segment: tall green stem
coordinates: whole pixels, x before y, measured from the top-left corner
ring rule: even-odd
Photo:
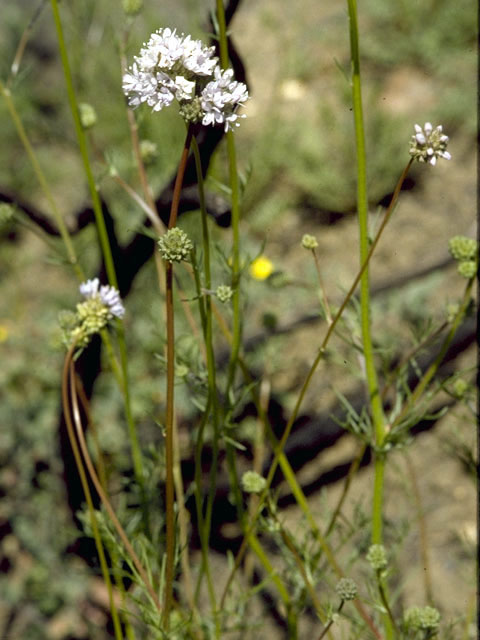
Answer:
[[[168,631],[171,605],[173,600],[173,589],[175,542],[174,503],[174,478],[173,474],[174,458],[173,444],[174,398],[175,341],[174,324],[173,285],[173,263],[166,261],[166,322],[167,344],[167,379],[166,402],[165,438],[166,492],[166,560],[163,622],[164,628]],[[174,186],[168,228],[172,229],[176,226],[181,190],[192,137],[192,128],[189,127],[185,141]]]
[[[204,335],[206,350],[208,385],[212,418],[213,434],[212,459],[210,474],[210,486],[205,517],[205,540],[209,540],[213,504],[216,491],[216,483],[219,446],[219,407],[216,377],[215,355],[213,347],[211,285],[210,246],[202,169],[199,149],[195,138],[193,138],[192,144],[195,160],[198,184],[201,216],[204,276],[205,287],[206,291],[205,298],[205,318]]]
[[[369,251],[368,228],[368,204],[365,139],[363,116],[361,86],[358,30],[356,0],[348,0],[348,8],[350,23],[350,37],[352,68],[352,94],[357,160],[357,205],[359,226],[360,248],[360,264],[364,263]],[[379,392],[377,377],[374,362],[370,320],[370,294],[369,271],[368,266],[363,272],[360,282],[360,299],[362,336],[366,377],[375,435],[375,441],[377,448],[382,446],[385,436],[385,420]],[[375,457],[375,474],[372,521],[372,542],[377,545],[382,543],[382,512],[384,463],[383,456],[377,453]]]
[[[226,136],[231,194],[231,221],[233,241],[232,252],[232,314],[233,318],[231,347],[225,395],[226,401],[230,403],[231,392],[234,382],[240,351],[242,332],[240,297],[240,195],[234,135],[232,131],[227,131]],[[226,448],[229,476],[237,510],[240,522],[243,518],[243,511],[241,494],[235,460],[235,453],[231,442],[226,442]],[[219,33],[220,60],[222,68],[227,68],[229,64],[227,31],[223,1],[217,0],[216,4]]]
[[[370,293],[369,270],[367,266],[362,274],[360,282],[360,301],[362,337],[366,379],[375,438],[374,477],[372,508],[372,544],[382,544],[383,538],[382,530],[385,462],[385,454],[380,451],[386,435],[384,414],[377,379],[371,334],[370,313]],[[347,0],[349,17],[352,70],[352,95],[357,161],[357,204],[359,227],[360,264],[363,265],[369,253],[368,218],[367,169],[361,86],[359,44],[356,0]],[[395,635],[391,617],[385,614],[384,621],[386,636],[389,640]],[[381,593],[386,600],[386,590],[380,582]]]
[[[232,258],[232,283],[233,295],[232,299],[233,315],[232,340],[230,359],[229,364],[226,397],[229,398],[229,392],[233,384],[240,348],[242,327],[241,322],[239,281],[240,271],[240,235],[239,231],[240,209],[240,198],[234,135],[232,131],[228,131],[226,135],[231,193],[231,222],[233,239]],[[223,69],[229,66],[227,33],[224,6],[222,0],[217,0],[216,4],[219,33],[220,61]]]

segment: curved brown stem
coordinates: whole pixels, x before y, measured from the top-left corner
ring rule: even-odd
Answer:
[[[69,432],[79,472],[82,477],[85,473],[80,456],[75,454],[75,448],[79,454],[72,425],[72,417],[78,443],[89,475],[102,502],[123,544],[142,580],[149,594],[159,611],[161,611],[161,606],[158,596],[153,588],[145,570],[133,548],[122,526],[119,521],[101,484],[89,454],[84,435],[79,407],[75,374],[74,363],[72,358],[74,350],[74,345],[69,351],[65,360],[64,371],[62,382],[62,394],[65,418]]]

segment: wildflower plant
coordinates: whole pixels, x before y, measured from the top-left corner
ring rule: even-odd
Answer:
[[[391,576],[401,569],[395,552],[402,539],[384,515],[389,488],[384,478],[396,464],[413,444],[412,428],[445,412],[447,407],[433,404],[442,389],[452,401],[469,404],[472,384],[455,373],[446,383],[436,376],[457,332],[472,306],[472,293],[478,266],[478,242],[457,234],[447,247],[465,281],[458,300],[450,301],[439,328],[428,322],[405,353],[382,354],[370,281],[373,258],[393,216],[412,164],[452,160],[442,125],[415,124],[413,137],[404,132],[405,166],[373,233],[369,221],[369,202],[356,1],[347,0],[350,34],[351,92],[356,158],[358,258],[350,286],[333,294],[335,281],[324,284],[326,241],[320,233],[291,234],[301,260],[314,260],[317,282],[311,283],[306,268],[300,284],[288,274],[288,267],[261,253],[250,263],[240,216],[249,186],[236,165],[238,130],[249,95],[247,84],[237,79],[242,70],[228,37],[224,3],[218,0],[212,14],[213,44],[208,45],[167,25],[155,30],[127,66],[128,35],[135,17],[145,10],[141,0],[123,0],[125,36],[118,39],[124,72],[118,94],[123,94],[139,185],[122,176],[122,164],[95,177],[88,143],[100,158],[97,132],[103,122],[90,103],[77,101],[57,0],[51,2],[75,131],[91,198],[101,257],[101,277],[85,278],[87,257],[77,255],[78,247],[55,202],[11,100],[10,83],[0,89],[50,206],[63,244],[62,260],[79,280],[80,303],[58,315],[66,354],[61,389],[69,462],[73,459],[85,503],[77,514],[86,535],[93,539],[106,590],[114,638],[215,638],[247,636],[256,624],[263,638],[263,620],[253,621],[251,602],[263,591],[288,638],[299,638],[309,610],[313,637],[394,638],[434,638],[443,626],[441,612],[433,607],[424,518],[414,468],[407,473],[415,500],[425,578],[425,605],[402,610],[401,597],[391,595]],[[327,386],[338,361],[363,382],[359,403],[335,389],[341,411],[331,435],[334,440],[348,430],[357,447],[337,503],[325,499],[318,514],[313,508],[294,462],[296,451],[313,460],[324,445],[316,440],[314,420],[300,414],[307,392],[321,399],[314,386],[326,369]],[[112,181],[148,217],[140,235],[144,249],[153,235],[157,290],[150,286],[141,292],[142,302],[124,325],[125,307],[118,290],[129,291],[129,250],[122,246],[115,229],[130,230],[130,221],[106,219],[107,199],[100,200],[104,180]],[[267,344],[264,352],[257,345],[288,331],[281,322],[281,297],[293,309],[299,298],[296,286],[319,294],[308,322],[318,322],[309,364],[296,390],[288,379],[288,399],[281,406],[275,387],[278,360],[287,371],[293,360],[290,350]],[[130,452],[103,450],[101,436],[120,412],[119,405],[96,425],[87,385],[82,385],[83,350],[98,333],[104,352],[105,377],[117,387],[125,419],[119,422],[115,434],[124,429]],[[165,144],[151,120],[159,124],[166,108],[175,110],[185,135],[174,180],[157,199],[148,180],[164,160]],[[372,458],[371,485],[363,506],[353,498],[353,521],[345,503],[369,450]],[[220,231],[212,226],[208,188],[213,183],[225,196],[231,230]],[[221,577],[212,563],[213,542],[227,522],[232,525],[222,541],[229,554]],[[261,336],[243,336],[251,308],[258,308],[264,331]],[[300,518],[285,518],[281,502],[296,502]],[[267,312],[259,293],[274,297],[275,311]],[[8,224],[13,216],[11,205],[1,204],[0,215]],[[225,156],[228,166],[220,183],[218,166]],[[131,354],[147,344],[141,364]],[[434,354],[424,365],[422,357],[434,344]],[[185,224],[178,216],[193,202]],[[302,442],[303,422],[309,427],[308,442]],[[259,298],[248,301],[249,285]],[[339,258],[328,253],[333,268]],[[248,276],[267,285],[251,283]]]

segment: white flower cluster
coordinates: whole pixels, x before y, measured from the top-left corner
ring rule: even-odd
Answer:
[[[450,160],[452,155],[446,149],[449,138],[444,133],[441,124],[434,128],[431,123],[427,122],[422,129],[421,125],[415,124],[415,133],[411,138],[410,155],[419,162],[427,162],[435,166],[438,157]]]
[[[108,285],[100,285],[98,277],[81,284],[79,288],[81,294],[87,299],[95,298],[99,299],[108,310],[110,315],[122,318],[125,312],[119,293],[115,288]]]
[[[200,40],[192,40],[190,36],[176,35],[176,30],[165,28],[155,32],[141,50],[139,56],[135,56],[135,61],[123,78],[123,91],[129,99],[129,106],[136,107],[144,102],[156,112],[168,106],[176,99],[180,103],[182,115],[190,122],[200,122],[204,125],[223,125],[226,132],[239,124],[237,120],[241,117],[236,114],[236,109],[248,99],[248,91],[245,84],[235,81],[231,69],[222,71],[214,54],[214,47],[205,47]]]

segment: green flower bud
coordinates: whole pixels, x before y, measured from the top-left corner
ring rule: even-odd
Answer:
[[[70,330],[76,325],[77,321],[77,315],[73,311],[69,310],[63,310],[58,313],[58,320],[60,327],[64,330]]]
[[[421,609],[415,606],[408,609],[404,614],[404,625],[407,630],[419,630],[421,623]]]
[[[302,247],[308,250],[313,250],[318,247],[318,243],[314,235],[304,234],[301,241]]]
[[[185,364],[181,364],[175,363],[175,376],[179,378],[184,378],[188,375],[189,371],[189,367]]]
[[[354,600],[356,598],[358,591],[357,586],[354,580],[350,578],[341,578],[337,584],[335,589],[339,597],[344,601]]]
[[[469,384],[463,379],[461,378],[457,378],[454,383],[453,386],[453,391],[454,395],[458,398],[462,398],[465,395],[469,388]]]
[[[185,232],[176,226],[162,236],[158,242],[160,252],[164,260],[172,263],[187,260],[193,248],[193,245]]]
[[[264,489],[266,485],[266,480],[261,476],[257,473],[253,471],[248,471],[243,474],[241,481],[242,485],[244,491],[248,493],[261,493]]]
[[[475,239],[459,235],[451,238],[448,244],[449,251],[453,258],[460,261],[469,260],[474,260],[477,253],[477,243]]]
[[[440,614],[437,609],[428,606],[422,608],[414,606],[408,609],[407,610],[404,615],[404,625],[407,629],[416,630],[434,630],[438,628],[440,621]]]
[[[421,624],[420,628],[424,630],[433,630],[438,628],[440,623],[440,614],[438,610],[429,606],[425,606],[421,611]]]
[[[460,275],[465,278],[468,279],[474,278],[477,272],[477,264],[475,260],[466,260],[464,261],[460,261],[457,267],[457,270]]]
[[[88,129],[92,127],[96,124],[97,120],[97,115],[95,110],[93,106],[87,103],[79,103],[79,112],[81,124],[84,129]]]
[[[15,208],[12,204],[6,203],[0,203],[0,225],[2,225],[10,222],[14,216],[15,212]]]
[[[233,292],[231,287],[227,285],[219,285],[216,290],[215,294],[220,302],[225,303],[229,301],[232,298]]]
[[[375,544],[370,546],[366,557],[371,566],[375,570],[381,570],[386,568],[387,564],[387,560],[386,551],[383,545]]]
[[[191,101],[182,103],[180,106],[179,111],[180,116],[188,123],[197,123],[201,121],[204,115],[204,113],[199,96],[195,96]]]
[[[449,322],[453,322],[460,308],[460,307],[458,303],[451,303],[447,305],[446,309],[447,321]]]
[[[141,12],[143,8],[143,0],[122,0],[122,5],[124,13],[128,16],[134,16]]]
[[[140,141],[140,154],[143,162],[146,166],[150,165],[154,163],[158,156],[158,149],[157,144],[147,139]]]

